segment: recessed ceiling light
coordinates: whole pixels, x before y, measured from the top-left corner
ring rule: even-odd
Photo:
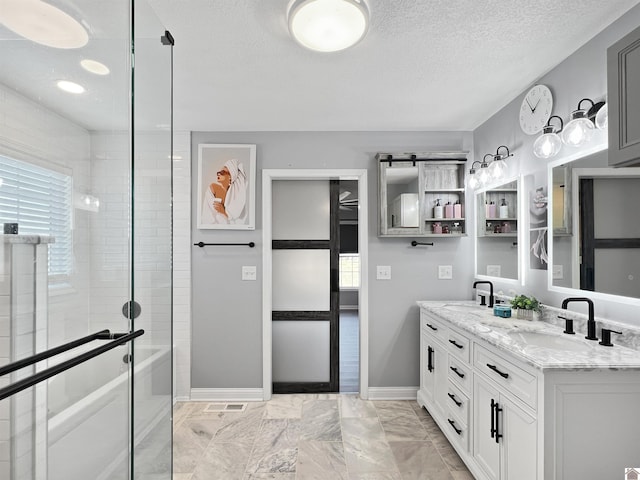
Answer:
[[[293,37],[303,46],[310,49],[323,52],[330,52],[339,51],[351,47],[364,37],[368,29],[369,13],[368,8],[364,0],[294,0],[291,4],[288,11],[288,19],[289,29]]]
[[[64,80],[62,80],[57,82],[57,87],[66,92],[76,94],[80,94],[85,92],[85,88],[82,86],[76,83]]]
[[[88,43],[88,33],[80,23],[68,14],[58,8],[39,0],[2,0],[2,8],[0,8],[0,22],[12,31],[25,38],[46,46],[63,49],[80,48]]]
[[[110,69],[105,65],[97,61],[89,59],[83,59],[80,63],[83,68],[89,72],[98,75],[106,75],[110,73]]]

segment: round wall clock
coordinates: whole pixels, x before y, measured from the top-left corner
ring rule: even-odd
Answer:
[[[534,85],[526,94],[523,100],[519,113],[519,119],[521,128],[523,132],[529,135],[533,135],[540,132],[546,124],[552,113],[553,100],[550,89],[544,85]]]

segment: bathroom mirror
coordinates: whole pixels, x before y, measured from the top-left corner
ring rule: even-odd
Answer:
[[[476,215],[477,221],[476,244],[476,276],[504,279],[516,281],[520,280],[519,244],[518,240],[520,228],[519,222],[521,215],[519,214],[521,202],[519,198],[520,184],[520,178],[516,177],[507,180],[503,183],[476,192]]]
[[[607,149],[600,148],[572,161],[556,161],[549,164],[549,180],[553,185],[549,220],[554,226],[551,254],[550,286],[596,292],[640,299],[640,197],[640,168],[615,169],[608,166]],[[566,225],[566,230],[555,226]]]

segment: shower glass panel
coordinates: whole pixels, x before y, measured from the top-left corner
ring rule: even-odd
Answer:
[[[160,21],[146,1],[130,0],[51,0],[2,3],[0,16],[0,223],[18,223],[18,233],[1,235],[0,257],[0,366],[102,330],[120,333],[143,329],[145,334],[0,402],[0,478],[14,480],[118,480],[171,478],[172,342],[171,294],[172,180],[172,48]],[[0,388],[102,345],[107,340],[96,340],[0,378]],[[19,24],[19,8],[32,15],[27,26]],[[40,28],[28,29],[44,18],[47,23]],[[69,23],[53,26],[54,17]],[[33,9],[41,7],[48,10],[38,15]]]

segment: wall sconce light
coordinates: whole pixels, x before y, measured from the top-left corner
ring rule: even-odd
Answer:
[[[99,212],[100,202],[98,198],[89,194],[75,193],[74,196],[74,207],[77,209],[84,210],[92,212]]]
[[[507,171],[508,167],[506,163],[505,159],[514,155],[510,153],[508,146],[502,145],[498,147],[495,155],[493,155],[493,160],[489,166],[489,173],[493,179],[499,179],[504,177]],[[506,150],[506,153],[500,153],[501,148],[502,149]]]
[[[606,102],[598,111],[595,117],[595,124],[597,128],[603,130],[608,127],[608,105]]]
[[[333,52],[343,50],[352,46],[360,41],[367,33],[369,21],[369,10],[364,0],[295,0],[290,3],[288,11],[288,19],[289,29],[295,40],[303,46],[312,50],[323,52]]]
[[[592,133],[594,129],[594,119],[599,111],[605,104],[605,102],[599,102],[595,103],[587,98],[583,98],[578,104],[578,109],[572,112],[570,121],[564,129],[562,133],[562,140],[565,144],[576,147],[580,146],[588,142],[591,138]],[[591,106],[588,111],[579,106],[585,101],[591,102]]]
[[[549,118],[549,119],[543,129],[543,134],[537,138],[533,145],[533,151],[536,157],[544,159],[550,158],[558,154],[562,146],[562,141],[558,133],[563,131],[564,124],[561,117],[554,115]],[[560,121],[560,128],[555,131],[554,128],[551,124],[551,120],[555,118]]]
[[[479,173],[478,171],[477,176],[480,186],[484,186],[491,180],[491,176],[488,163],[486,160],[487,156],[494,158],[492,154],[486,154],[483,158],[481,163]]]
[[[477,163],[481,163],[478,161],[474,161],[470,169],[469,174],[467,181],[467,186],[472,189],[476,189],[481,186],[480,185],[479,179],[478,179],[475,167],[476,162]]]

